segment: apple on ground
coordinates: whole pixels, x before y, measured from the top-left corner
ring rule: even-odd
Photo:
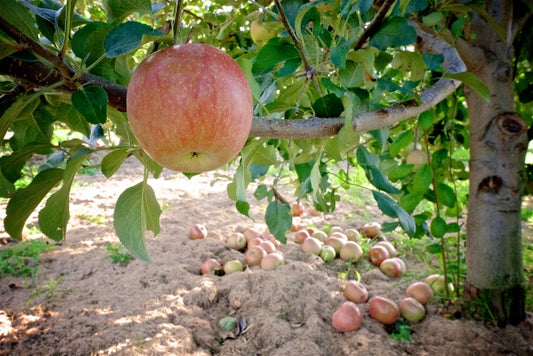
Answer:
[[[212,275],[216,275],[220,274],[222,270],[222,266],[220,262],[217,260],[213,258],[208,258],[202,265],[201,270],[203,275],[209,274]]]
[[[363,254],[363,251],[361,247],[357,242],[352,241],[348,241],[344,243],[344,244],[341,248],[339,254],[340,258],[344,261],[351,261],[351,263],[356,263]]]
[[[388,258],[390,258],[388,250],[385,247],[376,245],[371,247],[368,253],[368,255],[370,262],[376,266],[379,266],[382,262]]]
[[[262,238],[262,233],[257,230],[258,229],[252,228],[248,228],[244,230],[243,234],[248,241],[249,241],[255,238]]]
[[[308,238],[304,240],[301,246],[302,251],[316,255],[319,255],[321,251],[322,246],[322,242],[321,242],[317,239],[313,237],[308,237]]]
[[[337,236],[331,236],[327,238],[325,243],[328,245],[332,246],[335,250],[337,254],[339,254],[342,247],[346,242],[345,240]]]
[[[338,226],[332,226],[330,229],[330,235],[337,232],[343,233],[344,231],[344,229],[342,227]]]
[[[177,171],[195,173],[213,170],[220,167],[234,159],[241,150],[248,139],[253,117],[253,101],[250,88],[245,75],[239,65],[226,53],[209,45],[196,43],[187,43],[167,47],[154,53],[140,63],[135,70],[128,85],[127,95],[128,121],[134,136],[147,154],[156,162],[166,168]]]
[[[397,277],[401,275],[403,270],[402,267],[401,263],[396,259],[390,258],[383,260],[382,262],[379,266],[380,270],[386,275],[390,277]]]
[[[264,240],[262,238],[258,237],[257,238],[253,238],[249,240],[248,239],[247,248],[251,248],[251,247],[260,245]]]
[[[250,266],[253,266],[260,265],[262,260],[267,254],[267,253],[263,248],[258,245],[248,248],[245,253],[245,259],[246,263]]]
[[[422,304],[426,304],[430,299],[434,293],[431,287],[424,282],[418,281],[410,284],[406,290],[406,296],[411,297],[415,299]]]
[[[301,244],[305,241],[304,240],[311,236],[307,230],[299,230],[294,233],[294,239],[296,243]]]
[[[259,245],[261,247],[268,253],[272,253],[276,251],[276,246],[272,242],[267,240],[263,240]]]
[[[189,234],[189,238],[194,240],[199,239],[205,239],[207,236],[208,232],[205,226],[201,224],[195,224],[190,227]]]
[[[358,230],[351,228],[344,230],[344,234],[347,236],[348,240],[359,242],[360,238],[360,234]]]
[[[321,248],[320,253],[319,255],[324,262],[329,262],[334,260],[336,256],[336,252],[334,248],[332,246],[323,244]]]
[[[282,254],[278,252],[273,252],[275,253],[271,253],[264,256],[261,262],[261,268],[266,271],[274,270],[285,263],[284,258]]]
[[[229,236],[226,242],[226,245],[230,248],[236,250],[242,250],[246,247],[247,243],[247,241],[243,234],[239,232],[235,232]]]
[[[411,322],[417,322],[423,319],[426,313],[424,306],[420,302],[413,298],[409,297],[406,297],[400,301],[399,306],[401,316],[405,319]]]
[[[399,307],[397,303],[387,298],[379,296],[374,296],[369,301],[369,311],[372,318],[380,322],[385,325],[392,325],[398,320],[400,316],[400,312]]]
[[[343,289],[343,295],[349,300],[355,303],[365,303],[368,299],[368,291],[364,284],[354,280],[350,280],[346,282],[346,283]]]
[[[322,242],[324,242],[326,241],[328,237],[326,233],[322,231],[318,230],[319,231],[314,232],[311,236],[316,238]]]
[[[305,211],[305,208],[303,204],[296,202],[291,204],[291,212],[293,216],[298,217],[303,215]]]
[[[439,274],[432,274],[425,279],[425,283],[429,285],[432,289],[435,295],[437,295],[441,296],[446,295],[446,282],[444,276]],[[452,283],[448,283],[448,291],[450,292],[454,290],[453,284]]]
[[[391,242],[383,240],[384,241],[379,241],[376,245],[382,246],[386,248],[388,250],[389,254],[390,257],[394,257],[397,255],[397,251],[393,244]]]
[[[363,232],[366,237],[371,238],[375,238],[381,235],[382,233],[380,224],[376,222],[372,222],[364,224],[363,228]]]
[[[361,311],[355,303],[347,301],[341,304],[332,317],[332,324],[337,331],[344,332],[351,332],[356,330],[360,328],[362,324],[363,318]]]
[[[224,273],[227,275],[238,272],[242,272],[244,270],[244,266],[241,261],[237,260],[230,260],[224,264]]]

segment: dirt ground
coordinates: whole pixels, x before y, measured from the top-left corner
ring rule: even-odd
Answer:
[[[101,174],[80,177],[71,195],[71,220],[66,242],[42,254],[36,286],[41,288],[63,276],[56,288],[56,298],[47,299],[42,295],[27,303],[34,291],[29,280],[7,276],[0,279],[0,355],[295,355],[533,355],[533,315],[520,325],[501,328],[479,322],[442,317],[436,303],[427,307],[428,313],[423,321],[412,325],[412,342],[394,340],[382,325],[370,318],[367,304],[360,304],[364,319],[361,329],[348,333],[339,333],[331,326],[331,315],[344,300],[339,273],[348,271],[348,266],[340,262],[325,264],[316,256],[304,253],[293,241],[279,247],[287,263],[273,271],[263,271],[259,267],[247,268],[244,272],[223,276],[202,276],[200,270],[203,260],[212,257],[225,261],[232,259],[244,260],[244,254],[225,248],[225,239],[232,233],[252,226],[264,232],[264,206],[251,197],[253,221],[239,214],[225,192],[230,175],[219,171],[196,176],[189,180],[182,175],[164,171],[162,178],[150,181],[163,207],[160,235],[147,235],[147,246],[153,262],[149,264],[136,259],[125,265],[113,264],[106,251],[107,243],[119,241],[114,234],[112,218],[115,201],[123,190],[142,180],[142,169],[132,161],[125,165],[108,181]],[[380,295],[399,301],[410,281],[422,278],[428,273],[413,255],[404,255],[409,273],[402,277],[391,279],[363,260],[352,267],[349,276],[354,278],[357,269],[371,296]],[[327,224],[359,228],[373,215],[380,219],[375,207],[356,208],[342,201],[335,214],[319,217],[305,215],[295,220],[296,224],[322,227]],[[246,319],[246,332],[233,336],[218,324],[226,316]],[[210,234],[206,240],[189,240],[188,233],[190,226],[197,223],[205,224]],[[5,203],[0,210],[1,218],[5,217]],[[0,237],[7,235],[1,229]]]

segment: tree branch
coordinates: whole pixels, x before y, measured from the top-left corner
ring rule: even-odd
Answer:
[[[385,0],[385,1],[375,16],[370,23],[366,28],[355,45],[353,49],[357,50],[361,48],[367,40],[375,34],[379,28],[389,10],[395,2],[397,0]]]

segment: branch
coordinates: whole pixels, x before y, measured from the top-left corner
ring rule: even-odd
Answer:
[[[416,103],[412,101],[395,104],[390,107],[356,115],[353,119],[353,127],[355,131],[362,132],[379,129],[418,115],[434,106],[456,90],[461,83],[455,79],[441,78],[432,86],[424,90],[420,95],[420,102]],[[315,118],[296,120],[273,119],[265,117],[254,117],[250,136],[286,139],[300,139],[335,136],[344,124],[344,118]],[[45,87],[64,79],[60,73],[56,72],[39,62],[25,62],[7,57],[0,61],[0,74],[5,74],[16,78],[28,89]],[[435,35],[422,31],[416,23],[410,23],[416,29],[419,37],[417,45],[421,52],[443,54],[444,58],[443,67],[444,71],[455,73],[466,71],[465,65],[455,49],[446,42]],[[84,74],[77,80],[82,84],[92,83],[103,87],[108,94],[110,106],[122,111],[126,111],[126,88],[90,74]],[[75,82],[68,81],[58,89],[68,92],[76,90]]]
[[[376,33],[383,21],[387,13],[392,6],[396,0],[385,0],[385,1],[379,10],[376,15],[369,24],[364,31],[358,41],[354,47],[355,50],[361,49],[365,42]]]

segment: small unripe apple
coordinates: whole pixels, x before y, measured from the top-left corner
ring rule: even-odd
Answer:
[[[363,319],[361,311],[355,303],[347,301],[341,304],[332,317],[332,324],[338,331],[343,332],[349,332],[354,331],[360,328],[362,324]]]
[[[355,303],[365,303],[368,299],[368,291],[364,284],[361,283],[354,280],[349,280],[345,285],[343,289],[343,295],[349,300]]]
[[[238,64],[225,52],[205,44],[195,43],[187,43],[167,47],[154,53],[140,63],[134,71],[128,86],[127,99],[128,122],[137,141],[151,158],[165,168],[183,172],[197,173],[216,169],[231,161],[241,151],[249,136],[253,115],[253,100],[248,82],[244,73]]]
[[[208,233],[206,227],[203,225],[199,224],[195,224],[190,227],[189,234],[189,238],[194,240],[199,239],[204,239],[206,238]]]
[[[375,296],[369,300],[369,310],[371,317],[385,325],[389,325],[394,324],[398,320],[400,316],[400,312],[399,307],[395,302],[387,298],[379,296]]]
[[[266,22],[264,23],[259,20],[254,20],[250,26],[250,35],[253,42],[260,46],[264,45],[271,39],[277,35],[278,24],[274,22]]]
[[[370,222],[372,223],[368,223],[364,224],[363,228],[363,232],[367,238],[374,238],[380,236],[382,232],[381,230],[381,226],[379,223],[375,222]]]
[[[226,244],[229,248],[237,250],[242,250],[246,247],[247,243],[247,241],[243,234],[238,232],[236,232],[231,235],[227,238]]]
[[[401,275],[403,271],[401,263],[396,259],[392,258],[388,258],[388,259],[383,260],[379,266],[380,270],[386,275],[390,277],[397,277]]]
[[[203,275],[209,274],[211,275],[215,275],[219,274],[222,270],[222,266],[220,262],[216,259],[210,258],[205,261],[202,265],[201,270]]]
[[[227,275],[237,272],[240,272],[244,270],[244,267],[242,263],[238,260],[230,260],[224,264],[224,273]]]
[[[363,255],[363,251],[360,245],[357,243],[353,241],[348,241],[344,243],[344,244],[341,248],[339,254],[340,258],[344,261],[350,261],[353,263],[357,262],[362,255]]]
[[[413,170],[417,170],[421,168],[423,165],[427,163],[427,154],[421,150],[415,149],[408,154],[406,158],[406,163],[414,165]]]
[[[320,255],[319,255],[324,262],[329,262],[334,260],[336,256],[336,252],[334,248],[331,246],[327,245],[323,244],[320,251]]]
[[[400,301],[399,306],[401,316],[405,319],[411,322],[417,322],[423,319],[426,313],[424,306],[420,302],[415,299],[410,297],[406,297]]]
[[[311,253],[315,255],[319,255],[322,247],[322,242],[321,242],[317,239],[312,237],[308,237],[308,238],[304,240],[301,246],[302,251],[306,252],[307,253]]]
[[[258,246],[254,246],[252,247],[247,249],[245,253],[245,259],[246,263],[250,266],[253,266],[260,265],[262,260],[267,254],[267,253],[262,247]]]
[[[434,293],[430,286],[423,282],[417,281],[410,284],[406,291],[406,296],[411,297],[415,299],[422,304],[426,304],[430,299]]]
[[[368,255],[370,262],[376,266],[378,266],[385,260],[390,257],[388,251],[385,247],[376,245],[371,247],[368,253]]]
[[[261,268],[266,271],[274,270],[275,269],[284,264],[284,256],[277,252],[273,252],[275,253],[266,254],[268,255],[264,256],[261,262]]]

